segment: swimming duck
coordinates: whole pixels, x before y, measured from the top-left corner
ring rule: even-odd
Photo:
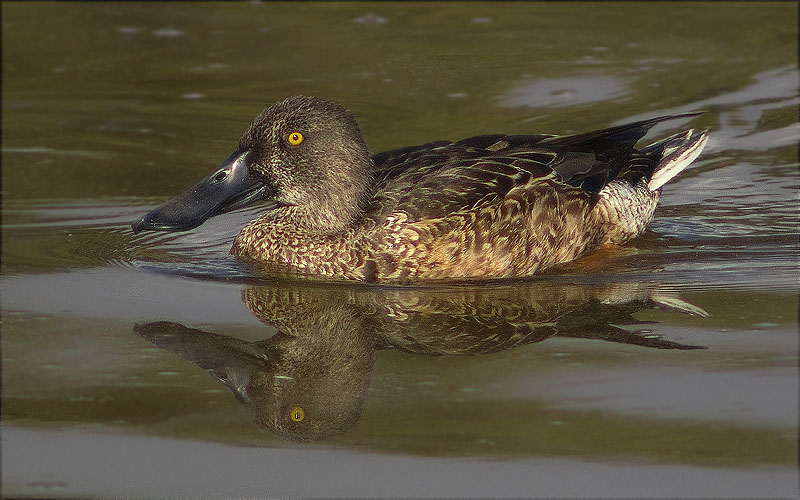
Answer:
[[[621,244],[641,234],[652,219],[662,186],[699,156],[708,139],[707,130],[695,135],[691,129],[635,150],[634,145],[654,125],[667,120],[696,116],[690,113],[660,117],[578,135],[481,135],[457,141],[440,141],[370,154],[354,115],[336,102],[300,95],[286,99],[264,110],[249,126],[233,153],[199,184],[134,222],[132,231],[153,230],[177,231],[193,229],[212,216],[267,199],[274,205],[244,227],[233,242],[231,253],[255,264],[266,272],[372,282],[403,282],[437,279],[524,277],[575,259],[605,245]]]

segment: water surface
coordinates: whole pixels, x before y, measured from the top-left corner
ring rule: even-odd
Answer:
[[[46,4],[2,4],[2,341],[3,495],[12,496],[723,496],[797,496],[798,454],[798,128],[797,6],[793,4],[466,4]],[[372,151],[484,133],[574,133],[674,112],[706,110],[702,117],[659,125],[653,139],[687,127],[711,129],[711,139],[699,161],[666,187],[649,233],[627,245],[532,279],[458,285],[394,287],[312,284],[261,278],[227,254],[232,238],[259,207],[220,216],[187,234],[131,234],[129,222],[205,175],[229,154],[251,119],[269,103],[297,93],[336,99],[356,113]],[[299,423],[290,418],[297,406],[304,411]]]

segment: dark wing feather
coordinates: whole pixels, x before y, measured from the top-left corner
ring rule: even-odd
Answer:
[[[456,142],[443,140],[427,143],[422,145],[405,147],[389,150],[372,156],[375,172],[378,177],[395,175],[409,168],[416,168],[420,166],[434,166],[438,163],[444,163],[450,160],[471,158],[476,159],[491,159],[493,155],[515,151],[529,151],[542,140],[555,137],[551,135],[523,135],[492,134],[471,137]]]
[[[690,112],[653,118],[581,134],[565,136],[550,136],[540,142],[544,145],[563,146],[575,151],[594,151],[611,150],[618,145],[626,147],[631,147],[649,131],[656,124],[673,119],[693,117],[704,113],[702,112]]]
[[[655,124],[674,119],[696,116],[703,113],[693,112],[659,117],[577,135],[563,136],[552,136],[541,141],[538,147],[551,149],[559,155],[552,165],[553,169],[559,174],[564,182],[593,193],[599,192],[610,180],[622,177],[634,182],[640,178],[650,176],[657,165],[660,154],[641,154],[632,148]]]
[[[655,124],[672,119],[694,116],[700,113],[686,113],[655,118],[582,134],[567,136],[539,135],[510,135],[498,134],[475,136],[455,142],[439,141],[417,146],[399,148],[374,155],[376,191],[369,214],[385,214],[396,208],[406,211],[411,219],[440,218],[461,210],[468,210],[503,197],[513,188],[535,179],[548,177],[555,181],[596,194],[613,178],[627,178],[632,182],[651,176],[660,156],[651,152],[641,153],[633,147]]]
[[[406,161],[378,170],[377,195],[373,198],[374,210],[380,207],[379,211],[385,214],[394,209],[399,209],[407,213],[410,220],[437,219],[462,210],[469,210],[504,197],[513,187],[528,183],[532,176],[542,177],[554,174],[547,165],[555,155],[529,151],[524,152],[503,151],[505,154],[450,143],[425,152],[415,151],[406,154]]]
[[[453,143],[450,141],[443,140],[428,143],[421,145],[397,148],[373,155],[372,159],[376,169],[376,173],[380,175],[397,169],[402,170],[406,167],[416,164],[421,156],[429,155],[443,147]]]

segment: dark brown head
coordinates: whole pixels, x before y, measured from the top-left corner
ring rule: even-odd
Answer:
[[[133,225],[133,230],[186,230],[196,227],[212,216],[261,200],[270,200],[281,206],[293,206],[301,217],[297,222],[316,232],[331,233],[343,230],[360,215],[370,193],[372,164],[368,150],[354,116],[338,103],[317,98],[300,96],[288,98],[264,110],[247,129],[234,152],[209,176],[193,188],[143,217]]]

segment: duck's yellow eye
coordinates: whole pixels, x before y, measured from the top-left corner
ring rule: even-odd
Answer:
[[[292,421],[296,422],[300,422],[304,419],[305,413],[302,407],[296,406],[291,408],[289,415]]]
[[[303,142],[304,138],[303,134],[298,131],[292,131],[287,137],[288,143],[295,146],[300,144]]]

